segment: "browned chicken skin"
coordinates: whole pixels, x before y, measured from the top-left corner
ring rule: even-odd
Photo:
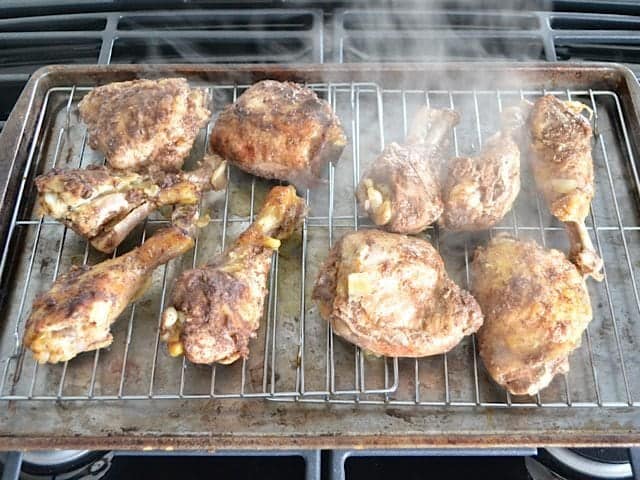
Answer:
[[[447,275],[442,258],[429,242],[421,239],[374,230],[361,230],[346,234],[332,248],[322,268],[313,291],[313,299],[318,303],[321,316],[332,324],[335,333],[366,350],[378,355],[409,357],[419,357],[444,353],[455,347],[465,335],[473,333],[482,325],[483,317],[476,300],[466,291],[459,288]]]
[[[305,201],[297,196],[293,186],[273,188],[269,193],[255,221],[237,240],[230,248],[203,267],[184,272],[176,281],[169,306],[163,314],[161,336],[168,344],[169,353],[174,357],[183,354],[193,363],[210,364],[215,362],[228,364],[249,354],[249,341],[256,335],[262,316],[273,252],[279,248],[280,241],[288,238],[301,221],[306,213]]]
[[[487,246],[477,248],[472,265],[473,285],[472,290],[485,315],[485,321],[478,334],[480,354],[487,369],[496,382],[513,394],[520,395],[533,395],[548,385],[556,374],[569,371],[568,355],[580,345],[582,334],[592,317],[590,301],[584,280],[577,268],[558,250],[545,249],[533,241],[520,241],[507,236],[500,235],[491,240]]]
[[[221,112],[210,135],[210,149],[245,171],[264,178],[285,180],[303,186],[312,186],[319,181],[327,164],[337,162],[347,142],[342,126],[328,103],[320,98],[310,89],[294,83],[265,80],[253,85],[240,96],[235,103],[229,105]]]
[[[585,225],[585,219],[589,213],[590,203],[594,195],[594,170],[591,149],[592,129],[589,121],[580,114],[587,107],[578,102],[562,102],[552,95],[546,95],[534,103],[530,119],[532,166],[537,186],[541,191],[553,215],[565,224],[571,243],[569,257],[585,276],[589,275],[598,280],[602,279],[602,261],[593,246]]]
[[[441,174],[452,128],[459,122],[459,116],[455,111],[445,109],[441,110],[422,107],[415,116],[405,145],[392,143],[386,147],[363,176],[357,188],[356,195],[361,206],[378,226],[392,232],[401,233],[417,233],[425,229],[439,218],[443,210],[443,204],[441,196]]]
[[[443,190],[444,211],[438,223],[446,229],[453,231],[474,231],[488,229],[498,224],[511,209],[520,189],[520,150],[513,136],[517,136],[525,122],[525,117],[518,106],[504,110],[501,130],[488,139],[477,157],[462,157],[453,159]]]
[[[38,201],[43,213],[63,223],[90,241],[94,248],[106,253],[111,253],[139,223],[155,210],[164,205],[183,204],[194,204],[198,202],[203,191],[224,188],[226,181],[225,173],[226,163],[217,156],[206,156],[197,169],[190,172],[142,174],[114,170],[104,166],[70,170],[54,169],[36,178],[35,182],[38,192]]]
[[[190,233],[174,225],[157,232],[139,247],[123,255],[92,266],[72,267],[70,271],[57,279],[49,291],[38,296],[33,304],[32,311],[26,323],[24,346],[30,349],[38,362],[54,363],[68,360],[83,352],[105,347],[113,343],[110,327],[126,307],[142,293],[154,269],[187,251],[194,245]]]
[[[134,171],[150,170],[179,171],[192,146],[199,130],[206,125],[212,113],[205,107],[209,99],[204,89],[192,89],[183,77],[157,80],[139,80],[113,83],[93,89],[79,104],[80,117],[87,124],[89,135],[89,145],[105,155],[107,164],[113,168]]]

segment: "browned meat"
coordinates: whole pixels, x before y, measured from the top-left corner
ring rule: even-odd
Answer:
[[[191,148],[199,130],[205,126],[211,114],[206,107],[208,97],[204,89],[191,89],[183,77],[158,80],[139,80],[113,83],[93,89],[79,104],[81,119],[87,124],[89,135],[89,145],[103,153],[109,166],[118,169],[137,171],[149,169],[153,170],[176,171],[180,169]]]
[[[279,248],[280,240],[288,238],[301,221],[306,212],[305,201],[296,195],[294,186],[272,188],[256,220],[238,239],[232,246],[205,266],[184,272],[176,281],[169,306],[163,314],[161,336],[168,344],[169,353],[174,357],[184,353],[191,362],[206,364],[215,363],[229,364],[249,354],[249,341],[256,335],[263,313],[264,300],[267,294],[267,282],[273,251]]]
[[[313,299],[318,303],[321,316],[332,324],[335,333],[366,350],[378,355],[409,357],[419,357],[443,353],[455,347],[465,335],[473,333],[481,326],[483,318],[478,304],[468,292],[459,288],[447,275],[442,258],[428,242],[421,239],[374,230],[361,230],[346,234],[332,248],[322,268],[313,291]]]
[[[450,138],[451,130],[459,121],[459,115],[451,110],[440,110],[423,107],[417,113],[412,123],[412,127],[407,139],[407,144],[402,146],[395,143],[388,145],[363,176],[356,193],[359,203],[377,225],[389,231],[399,233],[417,233],[425,229],[439,218],[443,210],[443,204],[441,196],[441,173]]]
[[[592,317],[590,301],[584,280],[578,270],[560,251],[543,248],[533,241],[520,241],[510,237],[500,235],[491,240],[487,246],[478,248],[472,264],[473,292],[485,315],[485,322],[478,334],[481,358],[494,380],[513,394],[534,394],[548,385],[556,374],[569,371],[568,355],[580,345],[582,334]]]
[[[294,83],[266,80],[257,83],[244,92],[235,103],[227,106],[219,116],[211,133],[210,140],[211,149],[241,169],[264,178],[285,180],[303,186],[312,186],[319,181],[327,164],[337,162],[346,144],[346,136],[338,119],[327,102],[321,99],[310,89]]]
[[[520,107],[512,107],[504,111],[501,130],[486,141],[478,157],[462,157],[453,159],[443,191],[444,211],[439,221],[440,225],[449,230],[456,231],[472,231],[488,229],[500,222],[512,207],[520,189],[520,150],[513,136],[517,136],[524,125],[526,117],[522,113]]]
[[[24,346],[31,350],[36,361],[54,363],[69,360],[81,352],[90,351],[110,345],[113,339],[109,329],[126,307],[142,293],[154,269],[192,248],[193,242],[192,237],[179,228],[173,226],[159,231],[139,247],[123,255],[92,266],[74,267],[66,274],[59,277],[48,292],[38,296],[33,305],[32,311],[26,323]]]
[[[95,248],[109,254],[122,242],[135,226],[144,220],[148,215],[161,206],[177,204],[194,204],[198,202],[203,191],[224,188],[226,181],[225,171],[226,163],[217,156],[207,156],[195,171],[163,174],[142,174],[114,170],[104,166],[67,170],[55,169],[35,179],[38,192],[38,202],[43,212],[68,226],[80,235],[88,239]]]
[[[535,102],[530,119],[532,166],[537,186],[541,191],[553,215],[565,224],[569,235],[571,245],[569,257],[584,275],[589,275],[598,280],[602,279],[602,261],[595,250],[585,226],[585,220],[589,212],[590,203],[594,195],[594,171],[591,149],[592,130],[590,123],[580,113],[587,107],[578,102],[563,102],[552,95],[546,95]]]

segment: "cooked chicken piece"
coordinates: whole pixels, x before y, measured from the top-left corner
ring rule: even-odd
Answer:
[[[592,243],[585,225],[585,219],[589,213],[590,203],[594,195],[594,171],[591,149],[592,129],[588,120],[581,115],[582,111],[589,108],[579,102],[561,101],[552,95],[546,95],[535,102],[530,118],[532,166],[537,186],[541,191],[553,215],[565,224],[571,243],[569,258],[585,276],[589,275],[598,280],[602,279],[601,271],[603,264]]]
[[[374,230],[361,230],[346,234],[333,246],[321,270],[313,291],[313,298],[318,304],[321,316],[331,324],[335,333],[366,350],[378,355],[408,357],[419,357],[439,354],[451,350],[467,335],[473,333],[482,325],[483,317],[476,300],[466,291],[461,289],[448,277],[442,258],[427,240]]]
[[[556,374],[569,372],[568,355],[580,345],[582,334],[592,317],[589,295],[583,278],[575,266],[558,250],[543,248],[534,241],[520,241],[504,235],[500,235],[491,240],[488,245],[477,249],[472,264],[473,286],[472,290],[485,315],[485,322],[478,334],[480,355],[487,369],[496,382],[513,394],[520,395],[533,395],[548,385]]]
[[[80,117],[88,126],[90,147],[104,153],[108,165],[113,168],[133,171],[150,170],[179,171],[192,146],[199,130],[205,126],[211,114],[207,108],[208,96],[205,90],[191,88],[183,77],[157,80],[139,80],[113,83],[93,89],[79,104]]]
[[[461,157],[453,159],[443,190],[444,211],[438,223],[446,229],[453,231],[474,231],[488,229],[499,223],[511,209],[520,189],[520,150],[513,137],[518,135],[526,120],[518,105],[504,110],[501,130],[487,140],[478,156],[474,157]]]
[[[59,277],[48,292],[38,296],[34,302],[31,314],[26,323],[24,346],[30,349],[38,362],[56,363],[68,360],[83,352],[105,347],[112,343],[113,338],[110,332],[110,327],[129,304],[141,295],[147,286],[154,269],[187,251],[194,245],[190,233],[173,225],[157,232],[139,247],[123,255],[92,266],[75,266],[67,273]]]
[[[210,145],[212,150],[245,171],[264,178],[285,180],[303,186],[313,186],[319,182],[327,164],[337,162],[347,141],[339,120],[327,102],[321,99],[310,89],[294,83],[264,80],[250,87],[233,104],[229,105],[221,112],[210,135]]]
[[[356,192],[359,203],[377,225],[389,231],[399,233],[419,233],[439,218],[443,210],[443,204],[441,196],[441,173],[449,142],[451,130],[459,121],[459,115],[454,111],[445,109],[441,110],[424,107],[418,111],[413,121],[406,145],[392,143],[383,150],[362,178]]]
[[[183,354],[193,363],[208,364],[214,363],[229,364],[240,358],[249,356],[249,340],[255,337],[262,317],[267,288],[268,275],[271,265],[273,251],[277,251],[282,240],[288,238],[300,223],[306,213],[305,201],[297,196],[293,186],[275,187],[270,191],[256,220],[237,240],[230,248],[203,267],[183,272],[176,282],[169,305],[162,316],[161,338],[167,342],[169,354],[174,357]]]
[[[43,213],[52,217],[68,226],[80,235],[88,239],[95,248],[109,254],[123,241],[133,228],[160,206],[178,204],[194,204],[198,202],[203,191],[224,188],[226,181],[225,169],[227,164],[218,156],[206,156],[197,169],[191,172],[144,174],[117,171],[104,166],[97,166],[86,169],[55,169],[35,179],[38,195],[38,201]]]

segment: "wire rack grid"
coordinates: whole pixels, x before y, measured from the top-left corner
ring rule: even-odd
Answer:
[[[38,117],[37,127],[0,264],[0,271],[9,288],[0,343],[0,400],[106,400],[264,398],[283,401],[465,407],[627,407],[640,405],[638,382],[628,368],[640,360],[640,352],[633,346],[640,337],[637,267],[640,260],[640,230],[636,196],[640,184],[634,161],[634,154],[618,95],[613,91],[471,90],[399,90],[369,82],[308,85],[331,103],[341,119],[351,141],[339,163],[328,168],[326,185],[303,193],[310,209],[299,236],[287,241],[273,259],[263,322],[248,358],[229,366],[197,366],[169,357],[159,340],[159,321],[174,279],[182,270],[199,265],[221,251],[249,224],[272,183],[229,168],[227,190],[207,195],[201,207],[213,220],[200,233],[194,251],[156,270],[148,292],[127,309],[112,328],[114,342],[110,348],[84,354],[60,365],[38,365],[20,344],[31,301],[72,264],[95,263],[105,258],[64,226],[38,215],[34,205],[33,177],[54,166],[78,167],[105,161],[87,146],[87,132],[77,116],[77,103],[91,88],[71,86],[50,89]],[[473,154],[496,129],[501,108],[525,98],[532,100],[545,93],[583,102],[594,110],[596,194],[587,226],[605,263],[605,281],[588,283],[595,315],[581,346],[571,357],[571,373],[559,377],[536,397],[513,397],[492,382],[479,360],[475,337],[469,337],[448,354],[420,359],[375,358],[338,338],[320,316],[310,297],[314,280],[331,244],[348,230],[372,227],[353,197],[361,172],[389,141],[403,141],[412,113],[421,105],[455,108],[463,118],[452,134],[451,156]],[[535,189],[527,164],[523,161],[523,187],[516,204],[503,222],[484,234],[450,235],[433,227],[422,234],[438,248],[453,279],[467,289],[470,283],[469,267],[474,249],[500,230],[524,238],[535,238],[545,246],[568,249],[563,227],[551,217]],[[213,101],[214,119],[225,104],[234,101],[248,85],[208,85]],[[155,213],[113,255],[138,245],[168,220]],[[200,159],[206,148],[210,124],[197,139],[190,160]]]

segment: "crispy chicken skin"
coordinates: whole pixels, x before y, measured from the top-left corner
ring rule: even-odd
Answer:
[[[192,248],[193,241],[189,233],[174,225],[156,233],[139,247],[123,255],[92,266],[76,266],[57,279],[50,290],[36,298],[26,325],[23,345],[31,351],[38,362],[56,363],[68,360],[83,352],[105,347],[113,343],[110,327],[126,307],[142,293],[154,269]]]
[[[190,88],[185,78],[170,78],[158,80],[140,80],[112,83],[94,89],[82,99],[79,105],[80,117],[88,125],[89,145],[103,153],[109,166],[116,169],[136,171],[150,170],[176,171],[180,169],[191,148],[199,130],[205,126],[211,114],[207,108],[208,98],[206,90]]]
[[[473,286],[472,290],[485,315],[485,321],[478,334],[480,355],[487,369],[495,381],[514,395],[533,395],[548,385],[556,374],[569,371],[568,355],[580,345],[582,334],[592,317],[590,301],[584,280],[577,268],[558,250],[545,249],[533,241],[520,241],[508,236],[500,235],[491,240],[488,245],[477,249],[472,264]]]
[[[319,182],[327,164],[337,162],[347,142],[345,134],[339,120],[327,102],[321,99],[309,88],[294,83],[265,80],[253,85],[240,96],[235,103],[229,105],[221,112],[210,135],[211,150],[246,172],[263,178],[285,180],[301,186],[313,186]]]
[[[439,218],[443,211],[441,192],[442,183],[441,174],[452,128],[459,122],[459,115],[452,110],[423,107],[415,114],[405,146],[394,143],[389,144],[378,157],[363,176],[357,188],[356,195],[360,205],[367,213],[376,225],[388,231],[399,233],[417,233],[425,229]]]
[[[378,355],[408,357],[420,357],[439,354],[451,350],[466,336],[476,331],[482,324],[483,316],[475,299],[466,291],[459,288],[447,275],[442,258],[428,242],[422,239],[375,230],[361,230],[345,234],[333,247],[321,270],[313,291],[313,298],[318,304],[321,316],[331,324],[338,335],[368,351]]]
[[[203,267],[186,271],[176,281],[169,306],[163,313],[160,337],[167,343],[170,355],[177,356],[184,354],[192,363],[209,364],[213,363],[230,364],[239,358],[248,356],[250,339],[255,337],[262,318],[268,278],[273,252],[279,248],[281,240],[288,238],[298,226],[306,213],[305,201],[297,196],[293,186],[283,187],[274,187],[269,193],[255,221],[236,241],[230,248]]]
[[[504,110],[501,130],[488,139],[477,157],[460,157],[452,160],[443,191],[444,211],[439,221],[440,225],[449,231],[474,231],[488,229],[499,223],[511,209],[520,189],[520,150],[513,136],[517,136],[525,123],[525,117],[517,105]]]
[[[109,254],[122,242],[135,226],[144,220],[148,215],[161,206],[177,204],[197,204],[203,191],[223,189],[226,183],[225,169],[227,164],[218,156],[212,155],[205,157],[198,168],[190,172],[143,174],[114,170],[105,166],[97,166],[84,169],[54,169],[36,178],[35,182],[38,192],[38,202],[42,212],[63,223],[90,241],[94,248]]]
[[[578,102],[561,101],[552,95],[545,95],[535,102],[529,120],[530,124],[531,142],[530,148],[532,167],[537,187],[542,193],[553,215],[565,224],[570,240],[571,247],[569,257],[585,276],[589,275],[598,280],[602,279],[602,261],[595,250],[585,226],[585,219],[589,213],[590,203],[594,195],[594,170],[591,149],[592,129],[588,120],[581,115],[586,106]]]

